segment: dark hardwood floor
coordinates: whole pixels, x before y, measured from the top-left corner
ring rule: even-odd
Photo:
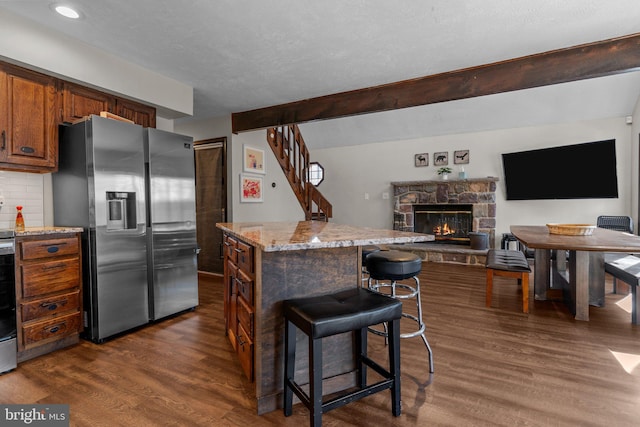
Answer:
[[[485,308],[484,268],[425,263],[421,277],[427,336],[434,352],[435,374],[429,378],[426,350],[420,338],[402,340],[402,415],[395,419],[391,414],[388,390],[323,415],[325,426],[638,426],[640,419],[640,327],[630,324],[630,314],[617,305],[625,296],[607,293],[605,308],[590,307],[590,322],[577,322],[561,302],[530,300],[530,315],[523,314],[516,281],[496,277],[492,308]],[[279,410],[258,417],[252,398],[252,385],[245,380],[222,328],[222,280],[201,280],[201,305],[194,311],[157,323],[100,345],[87,342],[20,364],[15,371],[0,376],[0,403],[69,403],[72,426],[308,426],[308,412],[299,404],[294,406],[294,414],[286,419]],[[370,353],[384,361],[383,338],[370,334]]]

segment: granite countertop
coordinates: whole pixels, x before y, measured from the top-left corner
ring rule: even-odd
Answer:
[[[24,236],[39,235],[53,234],[66,233],[80,233],[85,230],[81,227],[66,227],[46,226],[41,227],[25,227],[25,229],[21,231],[16,230],[15,233],[16,237]]]
[[[303,221],[299,222],[253,222],[231,223],[217,223],[216,226],[225,232],[267,252],[309,249],[346,247],[381,244],[415,243],[434,240],[434,236],[418,233],[352,226],[320,221]]]

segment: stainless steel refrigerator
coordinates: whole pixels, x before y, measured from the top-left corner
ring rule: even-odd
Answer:
[[[95,116],[71,126],[60,126],[59,171],[52,174],[54,223],[59,226],[81,226],[85,228],[83,235],[83,285],[84,337],[95,342],[99,342],[162,317],[173,309],[191,308],[197,306],[197,276],[195,230],[193,225],[193,241],[186,236],[188,232],[184,213],[186,202],[172,199],[178,192],[180,198],[186,198],[185,194],[194,194],[194,190],[174,191],[175,176],[183,177],[182,186],[187,187],[186,172],[173,172],[180,169],[178,160],[170,167],[154,167],[145,154],[154,153],[153,149],[145,150],[146,142],[153,146],[147,130],[137,125]],[[171,269],[153,253],[153,248],[180,248],[182,255],[187,252],[181,243],[191,241],[192,260],[188,270],[183,259],[176,267],[186,279],[179,282],[165,279],[170,291],[156,290],[154,268]],[[192,151],[191,143],[179,136],[174,143],[185,152]],[[164,301],[162,297],[179,300],[188,300],[189,307]],[[163,220],[164,227],[154,227],[151,221],[159,215]],[[157,181],[169,185],[160,190],[150,190]],[[150,202],[149,197],[155,197],[160,193],[163,199],[161,203]],[[153,213],[154,205],[159,210],[165,208],[166,212]],[[162,235],[157,238],[152,235],[157,231]],[[195,208],[191,222],[195,224]],[[160,281],[167,275],[159,273]],[[193,169],[193,156],[189,166]],[[152,172],[165,175],[154,176]],[[174,217],[175,211],[182,214]]]
[[[155,320],[198,306],[197,271],[197,257],[194,156],[192,138],[150,128],[145,130],[145,155],[147,163],[147,192],[148,207],[147,232],[148,248],[150,319]]]

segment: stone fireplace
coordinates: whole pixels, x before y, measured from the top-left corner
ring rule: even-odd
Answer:
[[[469,204],[413,204],[413,211],[414,224],[413,231],[415,232],[434,235],[436,243],[469,244],[470,239],[468,233],[473,231],[473,205]]]
[[[489,177],[476,179],[392,182],[394,194],[394,220],[393,229],[401,231],[412,231],[436,235],[436,240],[448,243],[458,243],[469,244],[468,232],[488,232],[491,248],[495,239],[496,215],[496,202],[495,193],[498,177]],[[445,223],[440,223],[444,220],[450,220],[453,224],[446,224],[448,231],[444,231]],[[424,217],[426,211],[430,211],[431,219]]]

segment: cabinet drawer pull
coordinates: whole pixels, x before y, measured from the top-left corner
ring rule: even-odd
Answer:
[[[51,311],[56,310],[59,306],[64,307],[67,303],[68,302],[65,298],[65,300],[53,301],[49,301],[41,303],[40,305],[42,308],[46,308]]]
[[[59,332],[62,329],[66,327],[66,322],[62,322],[62,323],[55,325],[51,327],[48,327],[42,328],[46,331],[52,334]]]
[[[56,243],[44,244],[40,245],[45,248],[46,248],[47,251],[51,253],[56,252],[59,250],[59,247],[68,244],[65,242],[60,242]]]
[[[2,140],[0,149],[3,150],[7,149],[6,148],[6,132],[4,129],[1,133],[1,138]]]
[[[241,249],[235,248],[234,250],[238,253],[242,253],[244,251]]]
[[[237,342],[237,344],[242,347],[247,343],[242,339],[242,335],[238,335],[236,336]]]
[[[33,154],[35,152],[34,148],[25,146],[23,146],[19,149],[24,153],[29,154]]]
[[[56,269],[65,268],[65,264],[63,263],[60,263],[52,265],[44,266],[41,268],[46,271]]]

